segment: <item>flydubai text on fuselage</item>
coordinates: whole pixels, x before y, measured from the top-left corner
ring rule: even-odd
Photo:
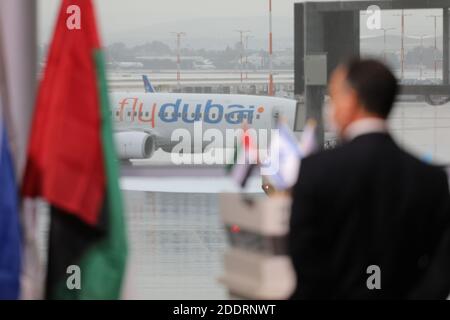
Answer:
[[[296,101],[287,99],[270,97],[239,95],[197,94],[153,93],[149,94],[143,93],[112,93],[112,108],[111,112],[115,123],[116,132],[120,135],[119,143],[124,144],[124,146],[119,145],[119,152],[123,158],[127,158],[132,147],[130,146],[133,133],[138,137],[143,137],[143,133],[151,136],[153,140],[151,148],[156,149],[161,148],[169,153],[175,144],[171,139],[172,133],[177,129],[186,129],[194,135],[194,123],[201,121],[204,129],[216,128],[223,132],[227,129],[241,129],[245,123],[248,128],[269,130],[275,128],[278,117],[282,116],[289,121],[289,125],[293,128],[296,106]]]

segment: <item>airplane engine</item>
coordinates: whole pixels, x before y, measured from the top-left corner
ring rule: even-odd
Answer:
[[[156,149],[156,144],[155,137],[148,134],[144,132],[120,132],[115,134],[115,138],[118,156],[119,160],[140,159],[146,159],[152,157]]]

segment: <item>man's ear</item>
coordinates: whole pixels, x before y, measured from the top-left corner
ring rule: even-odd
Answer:
[[[346,97],[347,101],[346,102],[347,107],[353,111],[357,111],[360,107],[360,103],[358,95],[356,91],[352,89],[351,89],[347,92]]]

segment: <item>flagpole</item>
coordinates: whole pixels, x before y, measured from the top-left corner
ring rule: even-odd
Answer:
[[[269,86],[268,95],[270,96],[274,96],[274,88],[273,69],[273,33],[272,6],[272,0],[269,0]]]

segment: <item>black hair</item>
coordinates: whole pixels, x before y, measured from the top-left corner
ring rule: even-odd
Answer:
[[[353,59],[344,65],[347,73],[346,78],[348,83],[356,92],[360,101],[366,110],[385,119],[388,117],[393,107],[398,91],[398,84],[395,77],[388,67],[379,61],[368,59],[369,60]]]

